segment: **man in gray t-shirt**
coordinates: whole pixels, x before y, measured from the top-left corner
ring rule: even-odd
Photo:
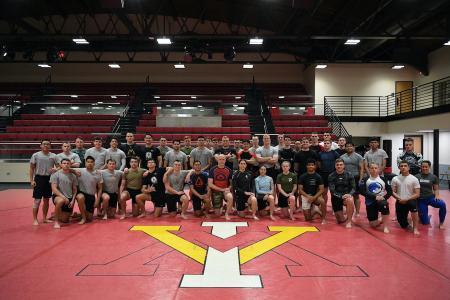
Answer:
[[[88,148],[90,149],[86,150],[85,157],[90,156],[92,156],[95,160],[95,164],[94,168],[97,169],[101,169],[104,167],[106,160],[106,149],[102,147],[102,142],[101,138],[96,137],[95,139],[94,137],[94,147]]]
[[[55,206],[55,217],[54,228],[59,230],[60,226],[59,221],[66,223],[68,222],[74,206],[77,189],[78,181],[75,175],[71,173],[70,166],[70,161],[67,159],[62,159],[60,163],[61,170],[58,171],[51,175],[50,180],[51,185],[53,194],[52,198]]]
[[[380,174],[381,175],[382,175],[386,166],[387,161],[388,157],[387,153],[382,149],[379,149],[380,144],[377,138],[371,138],[370,141],[369,146],[370,144],[370,150],[365,153],[364,158],[364,164],[365,172],[370,175],[369,167],[370,163],[375,163],[379,166]]]
[[[102,192],[102,187],[103,179],[100,171],[94,169],[95,160],[91,156],[87,156],[85,162],[86,168],[76,169],[80,175],[78,178],[79,185],[79,189],[76,198],[80,211],[82,218],[78,224],[84,224],[87,220],[91,221],[93,217],[94,207],[98,207]]]
[[[167,209],[170,215],[175,216],[177,211],[177,203],[180,202],[182,203],[182,207],[181,216],[183,219],[187,219],[186,213],[189,203],[189,198],[184,191],[184,186],[186,183],[186,179],[190,171],[188,170],[181,170],[181,161],[175,161],[173,165],[173,170],[169,170],[164,174],[163,181],[165,185],[166,191],[166,197]]]
[[[39,225],[38,220],[38,212],[41,200],[44,199],[43,212],[43,223],[51,222],[47,220],[47,216],[49,205],[49,199],[52,195],[51,186],[49,182],[50,174],[56,170],[55,166],[56,164],[56,155],[50,152],[50,142],[44,139],[41,143],[41,151],[34,153],[30,159],[29,178],[31,186],[33,189],[33,197],[34,201],[33,206],[33,225]]]
[[[69,159],[72,168],[78,168],[81,164],[81,160],[78,154],[71,152],[71,146],[69,142],[64,142],[62,145],[62,152],[56,155],[56,161],[58,165],[63,158]]]
[[[183,169],[187,169],[187,159],[188,159],[186,154],[180,150],[180,141],[174,139],[173,144],[173,149],[165,154],[164,159],[164,167],[173,167],[173,165],[176,160],[180,161]]]
[[[190,165],[192,166],[194,165],[194,161],[198,161],[200,162],[202,167],[202,171],[204,171],[209,170],[210,166],[211,160],[213,157],[213,152],[207,148],[205,146],[205,141],[204,137],[198,137],[197,143],[198,147],[197,147],[191,151],[190,156]]]
[[[359,188],[358,190],[360,180],[364,177],[364,161],[363,157],[354,151],[355,149],[353,142],[347,142],[345,146],[346,153],[339,157],[344,161],[345,170],[354,176],[356,187],[355,192],[353,195],[355,207],[355,216],[358,217],[360,212],[360,207]]]
[[[270,145],[270,136],[266,134],[266,135],[263,136],[263,146],[259,147],[256,151],[256,160],[258,161],[259,165],[263,165],[265,166],[267,171],[267,175],[271,177],[276,183],[277,171],[275,170],[275,166],[278,162],[278,152],[275,148]]]
[[[103,218],[105,221],[108,217],[113,218],[115,215],[118,201],[119,185],[122,179],[123,173],[122,171],[116,170],[116,164],[114,160],[111,159],[107,161],[106,170],[102,170],[101,173],[103,181],[102,191],[102,195],[101,197],[102,201],[103,213]]]
[[[116,169],[122,171],[123,171],[126,166],[126,155],[122,150],[118,148],[119,143],[118,138],[114,137],[112,137],[110,143],[110,148],[106,150],[105,162],[109,160],[109,159],[113,159],[116,163]]]

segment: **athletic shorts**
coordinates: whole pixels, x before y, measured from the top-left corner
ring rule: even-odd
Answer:
[[[169,213],[178,211],[177,210],[177,203],[182,201],[180,200],[181,196],[182,195],[177,195],[167,194],[165,196],[167,204],[167,209]]]
[[[113,193],[103,192],[106,193],[109,197],[110,198],[109,201],[108,206],[111,208],[117,208],[118,196],[118,194],[117,193]]]
[[[244,194],[236,194],[236,207],[237,211],[244,211],[246,207],[246,204],[248,201],[249,196],[248,196]]]
[[[267,195],[261,194],[259,195],[257,195],[257,200],[258,210],[263,210],[269,205],[267,200],[264,200],[264,197]]]
[[[343,211],[344,201],[342,198],[337,198],[339,197],[332,196],[331,199],[332,204],[332,208],[334,212]]]
[[[378,214],[380,213],[383,215],[388,215],[390,214],[389,207],[387,200],[384,200],[380,201],[376,201],[370,205],[366,205],[367,217],[369,221],[369,222],[378,220]]]
[[[279,193],[278,196],[278,205],[280,208],[284,208],[288,207],[288,197],[284,196],[283,194]]]
[[[401,204],[399,201],[398,204],[399,205],[407,208],[409,212],[413,213],[418,212],[418,201],[416,200],[408,200],[406,204]]]
[[[125,190],[127,190],[129,194],[131,199],[132,199],[132,204],[136,204],[136,196],[142,193],[141,190],[138,189],[138,190],[128,188]]]
[[[360,194],[359,187],[360,176],[359,175],[355,175],[357,176],[354,176],[355,184],[355,191],[354,195],[358,195]]]
[[[162,193],[152,192],[151,194],[150,192],[151,200],[154,204],[156,208],[157,207],[163,208],[166,204],[166,198],[164,193]]]
[[[64,212],[71,213],[73,212],[73,207],[71,208],[67,205],[69,204],[64,203],[62,207],[61,206],[61,210]],[[52,201],[55,206],[56,206],[56,203],[55,198],[58,197],[54,194],[50,197],[52,197]],[[70,198],[68,198],[70,202],[70,200],[71,196]]]
[[[36,184],[36,185],[33,189],[33,198],[36,199],[46,198],[50,198],[52,195],[51,185],[49,181],[50,180],[50,176],[35,175],[34,180]]]
[[[85,203],[86,211],[90,212],[88,213],[92,213],[94,212],[95,196],[93,195],[87,194],[83,192],[80,191],[76,194],[83,194],[83,195],[85,199]]]
[[[324,185],[324,187],[328,187],[328,178],[331,173],[329,172],[320,172],[319,174],[322,178]]]
[[[301,199],[302,209],[304,210],[308,210],[310,209],[312,204],[317,205],[318,205],[318,201],[317,200],[313,202],[312,203],[307,200],[307,198],[302,195],[301,194]]]
[[[212,200],[213,208],[216,209],[220,209],[222,207],[224,198],[224,194],[223,192],[213,191],[212,194]]]

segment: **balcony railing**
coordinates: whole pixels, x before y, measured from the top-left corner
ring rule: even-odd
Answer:
[[[337,116],[342,117],[377,117],[381,118],[405,114],[438,107],[450,105],[450,76],[435,81],[414,87],[411,89],[385,96],[325,96],[325,100],[334,111]]]

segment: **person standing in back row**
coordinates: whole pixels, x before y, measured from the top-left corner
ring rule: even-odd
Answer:
[[[49,206],[49,199],[52,195],[52,191],[50,181],[50,176],[56,169],[56,155],[50,151],[50,141],[44,139],[41,143],[41,151],[34,153],[30,160],[30,165],[29,174],[31,187],[33,188],[33,197],[34,201],[33,206],[33,225],[39,225],[38,220],[38,211],[42,198],[44,203],[43,208],[43,223],[50,223],[51,221],[47,219],[47,215]]]
[[[413,175],[416,175],[420,173],[421,169],[421,165],[423,158],[422,159],[422,154],[414,152],[414,143],[413,139],[409,138],[408,138],[404,140],[404,151],[400,154],[398,155],[397,160],[397,164],[398,164],[402,161],[407,161],[409,165],[410,169],[410,173]]]
[[[369,142],[370,148],[370,150],[365,153],[364,156],[364,166],[366,174],[370,174],[369,165],[371,162],[376,163],[379,167],[380,176],[381,175],[382,175],[386,166],[388,156],[386,152],[382,149],[379,149],[380,144],[378,138],[374,137],[372,137]]]
[[[131,132],[127,132],[126,135],[126,143],[121,145],[120,149],[125,153],[126,157],[126,167],[130,169],[130,162],[131,158],[136,157],[140,157],[142,156],[140,147],[136,144],[134,138],[134,134]]]

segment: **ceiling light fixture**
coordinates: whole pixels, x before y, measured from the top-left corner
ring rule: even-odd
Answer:
[[[327,65],[325,64],[318,64],[317,66],[316,64],[316,69],[323,69],[327,68]]]
[[[392,66],[392,70],[393,69],[395,70],[402,69],[406,66],[402,65],[396,65]]]
[[[180,63],[176,64],[174,66],[175,69],[185,69],[185,65]]]
[[[358,39],[347,39],[347,41],[343,44],[348,45],[356,45],[360,43],[360,40]]]
[[[162,37],[161,38],[157,38],[157,43],[160,45],[168,45],[172,44],[172,42],[170,38]]]
[[[89,43],[86,39],[82,38],[75,38],[71,40],[77,44],[89,44]]]
[[[113,63],[111,64],[108,65],[108,66],[113,69],[117,69],[121,68],[119,64]]]
[[[247,63],[243,65],[243,68],[246,69],[253,69],[253,64]]]
[[[252,45],[262,45],[264,40],[262,38],[254,37],[255,38],[250,38],[249,43]]]

